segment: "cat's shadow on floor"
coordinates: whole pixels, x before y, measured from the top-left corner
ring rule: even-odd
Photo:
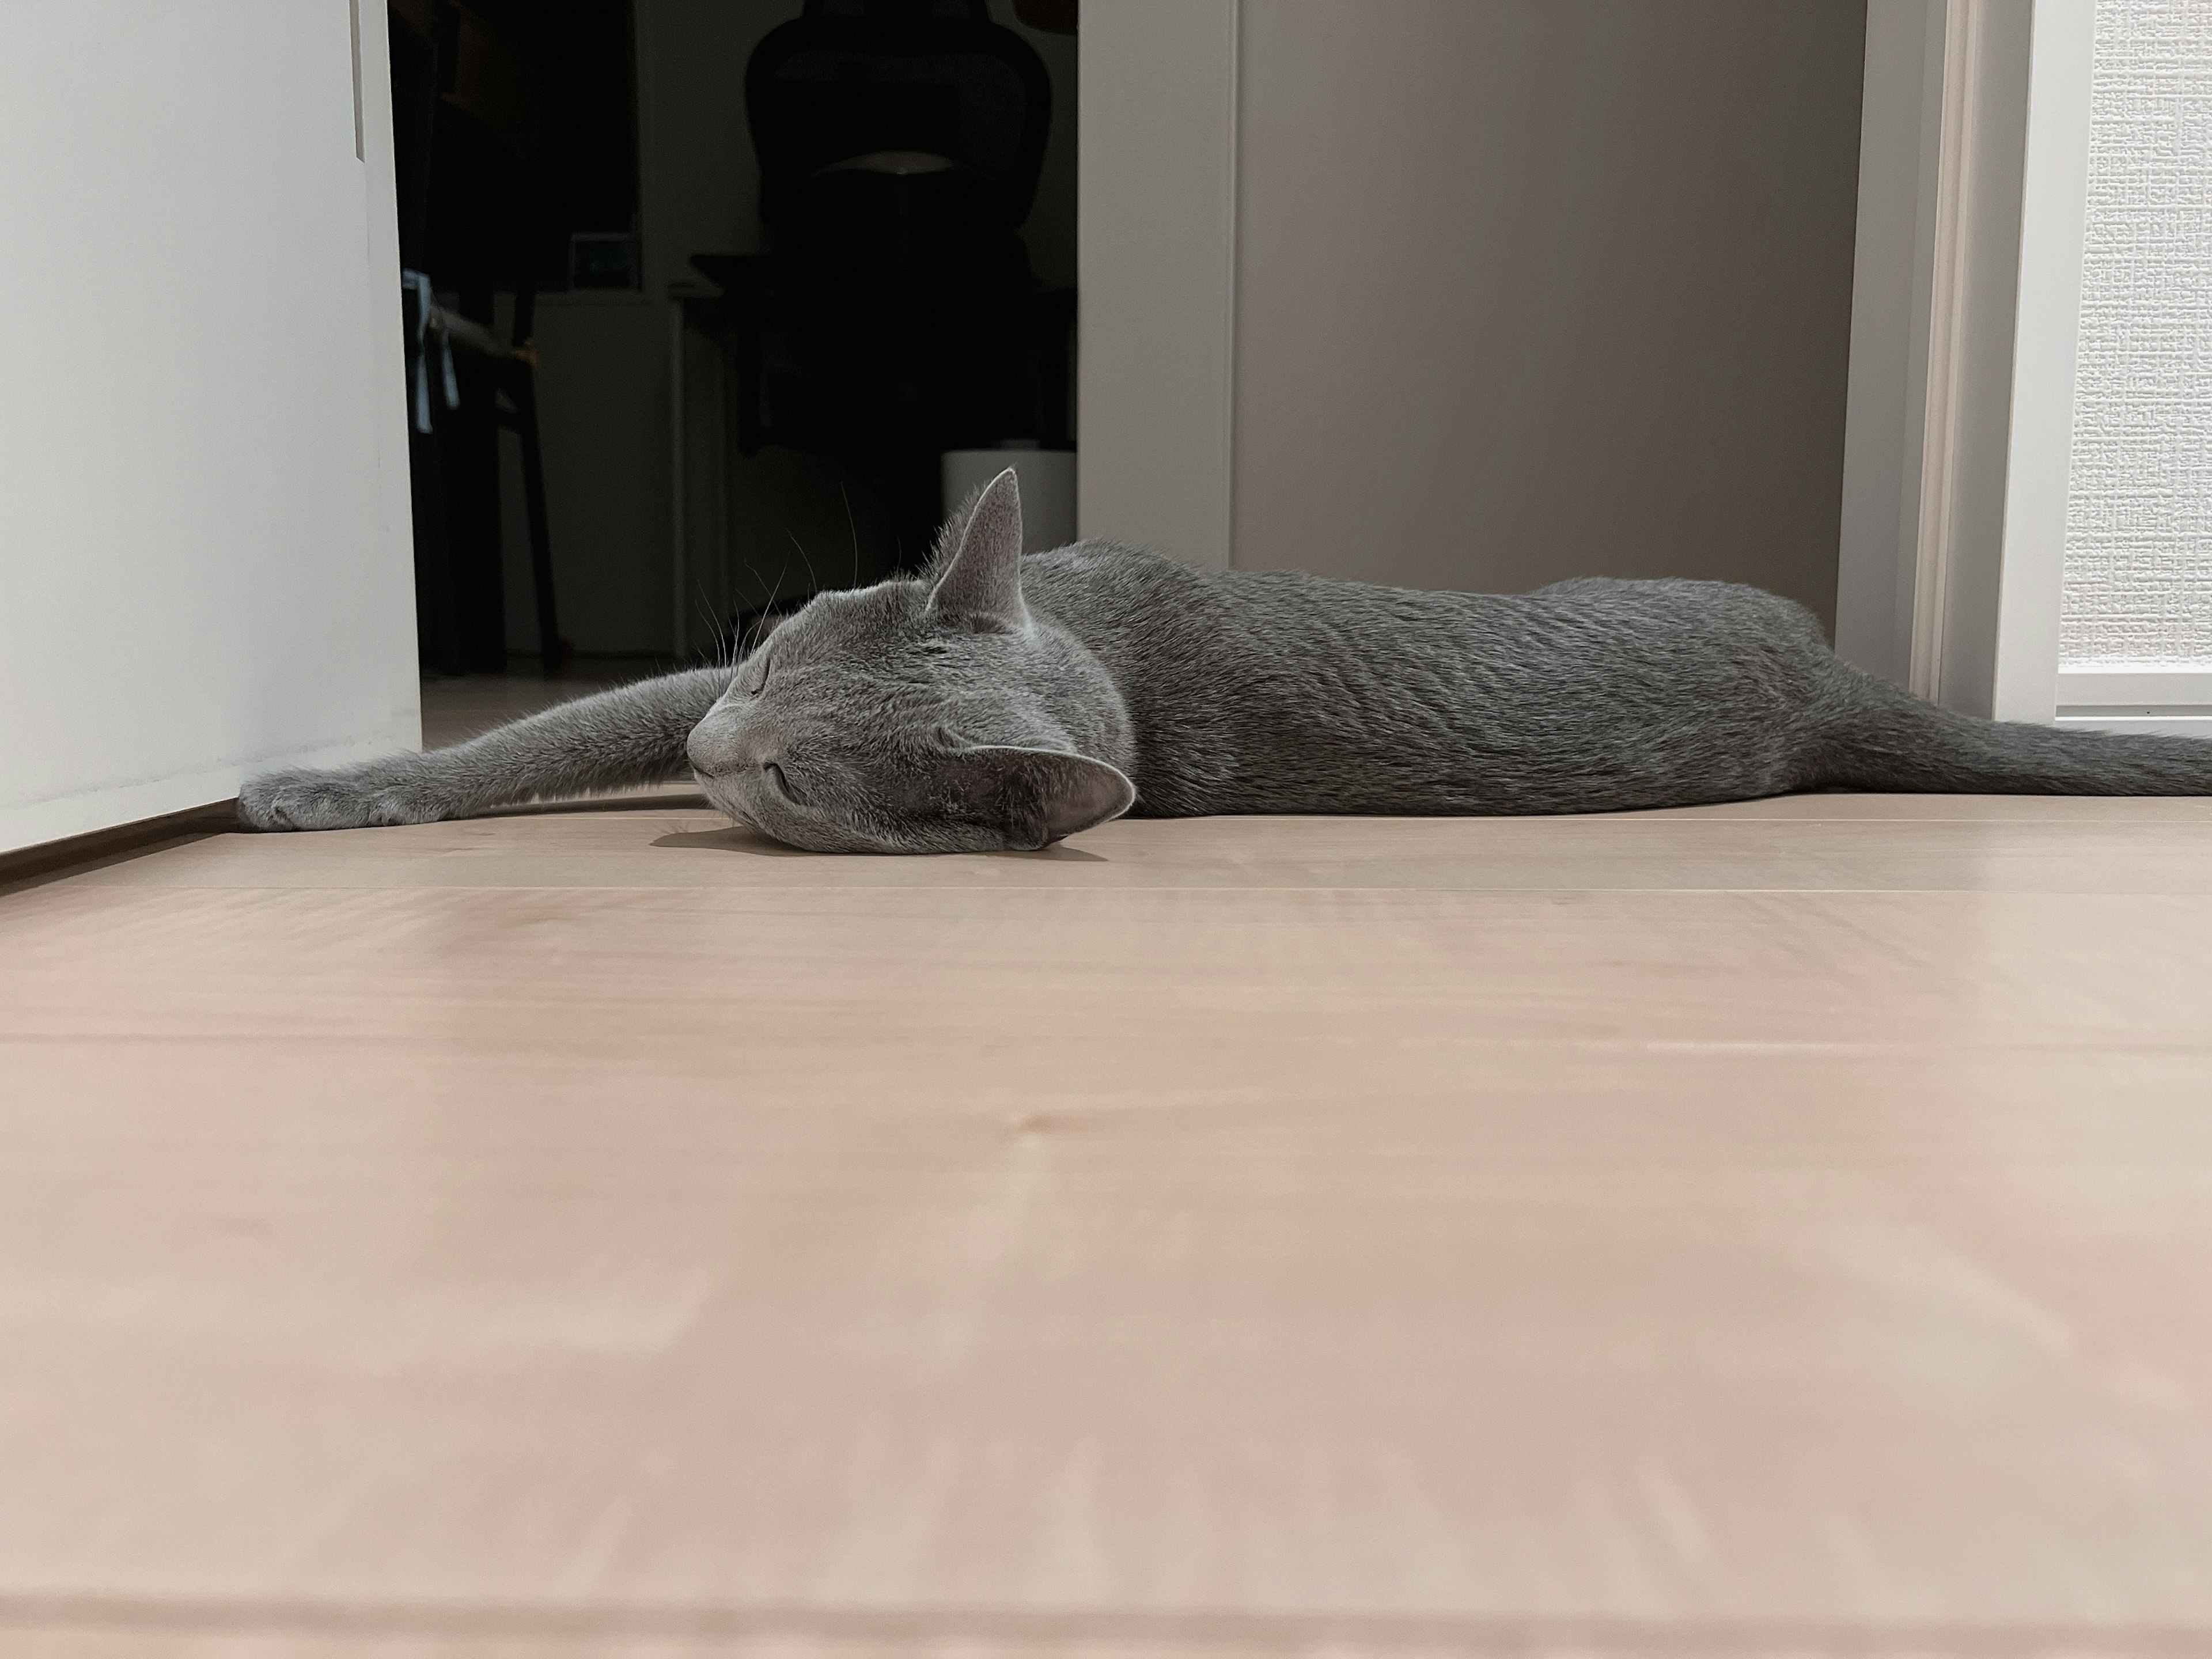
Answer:
[[[708,831],[671,831],[654,839],[650,844],[659,848],[718,850],[767,858],[802,859],[854,856],[849,854],[821,854],[789,848],[756,830],[732,825]],[[1108,862],[1103,857],[1060,843],[1036,852],[1006,851],[961,856],[1064,862]]]

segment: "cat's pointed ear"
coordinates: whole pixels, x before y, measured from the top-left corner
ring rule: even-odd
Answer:
[[[1010,847],[1036,851],[1058,840],[1123,815],[1133,805],[1136,792],[1129,779],[1113,765],[1070,752],[1006,746],[980,746],[955,751],[949,763],[950,780],[964,816],[994,824],[1004,832]]]
[[[957,550],[939,577],[927,603],[931,614],[1015,631],[1026,626],[1029,617],[1022,597],[1019,567],[1024,538],[1018,479],[1014,469],[1007,468],[983,489],[968,512]]]

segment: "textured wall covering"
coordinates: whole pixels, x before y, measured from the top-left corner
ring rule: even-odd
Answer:
[[[2212,666],[2212,0],[2098,0],[2088,214],[2067,548],[2062,656],[2066,665]]]

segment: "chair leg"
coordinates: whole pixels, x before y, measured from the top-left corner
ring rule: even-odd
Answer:
[[[411,513],[414,539],[418,648],[422,664],[439,675],[457,678],[466,672],[453,576],[441,464],[437,438],[410,429]]]
[[[465,354],[458,365],[462,397],[459,409],[439,411],[438,442],[444,486],[448,553],[461,652],[471,672],[504,674],[507,667],[500,502],[500,419],[496,405],[497,374],[492,365]]]
[[[564,665],[566,648],[559,631],[533,373],[526,370],[517,377],[511,393],[517,410],[514,426],[520,438],[542,669],[548,677],[557,673]]]

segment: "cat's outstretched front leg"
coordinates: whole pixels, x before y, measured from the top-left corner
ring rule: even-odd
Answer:
[[[252,778],[241,792],[238,810],[242,821],[263,830],[313,830],[426,823],[532,800],[563,798],[662,781],[687,773],[685,744],[691,732],[730,684],[732,670],[716,667],[671,675],[575,700],[446,749],[386,757],[328,770],[291,769]]]
[[[257,775],[245,783],[238,800],[241,821],[261,830],[320,830],[429,822],[456,815],[452,790],[434,776],[430,754],[406,754],[328,769],[289,769]]]

